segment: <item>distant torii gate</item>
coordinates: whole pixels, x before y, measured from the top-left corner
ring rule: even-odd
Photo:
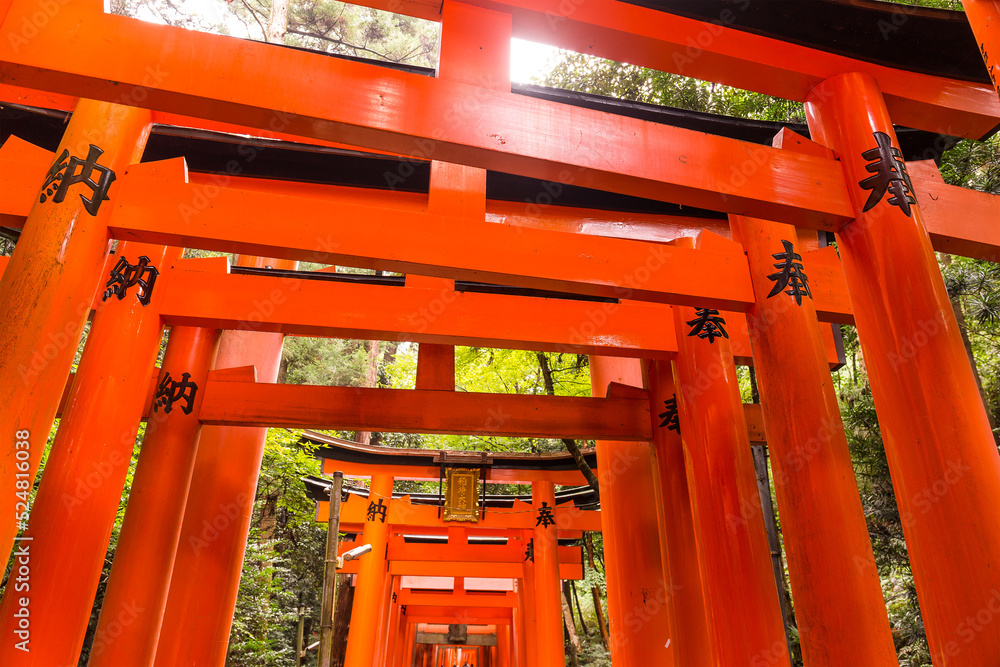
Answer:
[[[77,662],[138,423],[146,412],[149,430],[98,632],[105,640],[90,666],[222,662],[265,425],[597,439],[604,494],[601,517],[609,555],[613,660],[627,667],[641,654],[667,664],[775,664],[787,661],[747,449],[748,426],[735,379],[735,360],[756,365],[805,660],[814,665],[893,665],[895,655],[830,377],[837,347],[819,321],[855,323],[867,363],[933,659],[939,665],[993,664],[1000,660],[1000,634],[969,630],[1000,584],[1000,460],[934,256],[934,249],[997,260],[996,197],[945,186],[932,166],[907,161],[892,121],[960,137],[985,138],[1000,122],[995,85],[997,3],[969,0],[969,18],[914,9],[898,30],[957,37],[929,60],[884,38],[853,47],[812,42],[757,6],[677,13],[610,0],[566,2],[369,0],[364,3],[442,22],[442,63],[438,76],[108,16],[85,0],[0,0],[0,99],[73,114],[54,153],[16,143],[4,148],[2,222],[23,230],[0,283],[0,429],[9,444],[0,460],[0,490],[13,506],[0,515],[0,543],[8,547],[24,522],[17,564],[33,577],[30,592],[8,585],[0,605],[0,635],[22,641],[0,644],[4,666]],[[667,122],[651,108],[613,109],[597,100],[511,93],[505,58],[513,35],[804,102],[811,138],[783,129],[770,146]],[[237,179],[227,166],[225,182],[190,174],[180,158],[138,166],[154,122],[284,140],[310,140],[323,152],[356,147],[392,154],[393,166],[430,160],[428,189],[396,193],[401,172],[379,172],[381,191]],[[423,344],[417,390],[400,393],[273,385],[283,333],[414,340]],[[474,396],[455,393],[451,347],[459,343],[593,354],[593,398]],[[407,272],[404,285],[321,283],[292,270],[298,260]],[[516,211],[487,202],[487,172],[529,179],[536,189]],[[811,4],[870,35],[892,12],[832,1]],[[688,216],[638,220],[622,209],[653,200],[727,215],[693,223]],[[588,210],[553,210],[555,193],[572,187],[603,191],[594,228]],[[654,620],[634,597],[650,576],[681,590]],[[64,396],[63,418],[31,513],[26,503],[49,429]],[[179,260],[181,246],[242,253],[241,266]],[[96,292],[99,298],[88,343],[68,394],[65,383]],[[149,385],[163,325],[173,330],[149,411]],[[118,605],[137,594],[150,612],[121,628]],[[659,502],[636,511],[628,491],[650,488]],[[536,664],[561,665],[561,647],[547,643]],[[836,250],[814,247],[816,230],[836,233]],[[535,567],[558,577],[555,547]],[[390,499],[392,476],[379,476],[371,492]],[[641,568],[624,573],[629,548],[641,554]],[[124,240],[113,263],[105,263],[109,238]],[[400,411],[381,420],[373,411],[381,399]],[[552,480],[534,483],[553,504]],[[373,599],[385,592],[359,571]],[[657,465],[638,453],[651,440]]]

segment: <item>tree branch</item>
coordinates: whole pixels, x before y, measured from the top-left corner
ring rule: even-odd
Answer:
[[[391,62],[399,62],[389,56],[367,48],[323,35],[305,31],[298,30],[293,28],[288,28],[287,32],[298,35],[317,39],[342,46],[346,48],[354,49],[370,53]]]
[[[574,439],[563,438],[562,441],[566,448],[573,458],[578,467],[595,493],[600,497],[599,483],[598,479],[586,461],[579,447]],[[554,384],[552,377],[552,372],[545,354],[541,352],[536,352],[536,356],[542,373],[546,393],[553,396],[555,395]]]

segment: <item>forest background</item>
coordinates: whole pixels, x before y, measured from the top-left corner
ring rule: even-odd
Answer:
[[[320,474],[318,460],[294,431],[270,429],[260,476],[227,659],[229,667],[293,667],[300,619],[307,646],[316,640],[327,527],[314,521],[314,502],[307,497],[301,477]],[[438,25],[330,0],[110,0],[110,11],[160,23],[341,54],[434,67],[437,59]],[[847,364],[833,374],[901,667],[930,667],[931,661],[864,362],[853,327],[843,326]],[[805,122],[801,104],[625,64],[562,51],[553,53],[535,83],[641,102],[759,120]],[[278,382],[349,386],[414,387],[417,344],[287,337]],[[996,264],[939,254],[939,263],[981,385],[983,399],[994,427],[1000,406],[1000,272]],[[587,356],[475,348],[456,349],[456,389],[460,391],[589,396],[591,392]],[[605,604],[602,540],[598,533],[587,536],[594,564],[585,568],[586,579],[566,589],[572,610],[573,631],[580,648],[568,643],[568,664],[610,666],[599,627],[592,589]],[[330,432],[340,438],[363,439],[385,446],[498,451],[563,452],[567,443],[555,440]],[[984,142],[962,141],[944,154],[940,170],[948,183],[1000,194],[1000,141],[994,138]],[[132,478],[130,473],[108,552],[81,663],[85,666]],[[958,0],[927,0],[901,3],[962,10]],[[794,654],[798,655],[793,600],[788,595],[791,609],[787,623]],[[741,370],[741,389],[747,402],[755,392],[750,372]],[[528,489],[490,484],[490,493],[524,492]],[[0,252],[10,255],[15,237],[0,239]],[[423,490],[418,483],[397,483],[396,491]],[[303,665],[315,665],[315,650],[300,660]],[[141,448],[141,429],[133,455],[133,469]]]

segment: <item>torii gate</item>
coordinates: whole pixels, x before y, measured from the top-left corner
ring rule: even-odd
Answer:
[[[579,536],[581,530],[596,530],[601,527],[598,512],[557,504],[553,513],[557,528],[537,525],[538,508],[515,499],[510,509],[487,509],[482,523],[459,527],[443,521],[434,505],[413,506],[405,496],[388,502],[386,539],[369,525],[380,521],[368,517],[369,502],[352,495],[342,507],[342,530],[358,533],[357,539],[341,546],[342,552],[364,542],[372,545],[373,551],[356,565],[349,562],[342,572],[359,574],[348,642],[348,664],[371,662],[367,654],[360,657],[357,648],[374,653],[376,662],[390,664],[387,657],[396,655],[410,639],[404,626],[450,618],[456,623],[477,624],[487,621],[517,626],[513,634],[524,642],[524,658],[508,654],[506,664],[527,664],[528,657],[562,652],[563,635],[559,580],[583,578],[581,548],[556,545],[557,533],[569,537]],[[474,595],[455,583],[451,600],[430,594],[402,594],[402,580],[406,577],[505,579],[517,582],[516,592],[501,599]],[[411,544],[402,535],[406,533],[424,534],[435,531],[447,533],[446,544]],[[504,545],[474,544],[469,536],[507,537]],[[320,501],[316,519],[323,521],[329,505]],[[487,609],[508,610],[499,617]],[[381,596],[372,597],[365,592],[381,590]],[[361,638],[383,637],[374,644]],[[547,483],[539,481],[543,491]],[[525,624],[536,626],[530,631]]]
[[[655,439],[659,474],[652,480],[677,516],[664,511],[642,553],[663,535],[669,578],[700,575],[705,587],[698,613],[670,616],[678,647],[720,664],[783,660],[773,588],[763,585],[765,552],[747,479],[746,427],[733,380],[733,355],[749,352],[712,334],[710,310],[746,312],[789,554],[789,565],[807,659],[818,664],[891,664],[895,660],[844,443],[817,318],[856,322],[871,378],[933,657],[937,664],[990,664],[1000,656],[998,635],[967,630],[1000,582],[1000,462],[933,255],[934,246],[992,260],[997,243],[989,222],[995,198],[954,189],[905,168],[892,122],[976,139],[992,131],[1000,115],[989,72],[912,71],[891,56],[878,63],[742,29],[750,20],[738,13],[684,16],[608,0],[565,7],[555,2],[386,2],[397,10],[442,21],[445,54],[438,78],[108,16],[83,0],[52,9],[47,0],[8,0],[0,4],[0,80],[6,98],[75,111],[56,154],[92,170],[92,199],[76,199],[77,182],[34,179],[19,210],[25,229],[0,283],[0,431],[13,434],[0,476],[9,498],[30,486],[98,283],[110,233],[134,243],[121,248],[158,266],[174,265],[182,245],[397,270],[621,300],[617,313],[638,305],[677,340],[662,356],[635,353],[635,342],[611,356],[652,359],[638,370],[647,388],[647,429],[594,434],[601,420],[579,428],[606,443]],[[26,606],[9,586],[0,608],[0,632],[29,634],[34,654],[0,646],[3,664],[74,662],[101,561],[119,488],[101,473],[121,470],[141,415],[163,317],[115,297],[98,307],[87,352],[67,398],[63,423],[20,550],[38,575]],[[196,198],[177,163],[125,170],[139,159],[152,120],[284,137],[297,136],[434,160],[430,210],[403,215],[369,203],[338,209],[336,248],[305,221],[291,229],[264,228],[264,216],[287,213],[271,199],[223,187],[184,233],[178,233],[179,206]],[[502,63],[511,34],[803,101],[814,142],[785,132],[773,148],[509,93]],[[733,241],[707,235],[670,246],[483,223],[485,169],[727,212]],[[227,518],[256,475],[254,455],[222,474],[220,441],[241,437],[235,427],[287,422],[318,427],[316,415],[278,415],[252,403],[220,412],[192,470],[169,458],[181,488],[192,487],[186,515],[175,497],[162,566],[168,574],[184,523]],[[263,380],[271,374],[280,323],[258,328],[251,309],[238,322],[252,351],[223,341],[220,370],[254,364]],[[210,327],[179,326],[163,371],[207,381],[216,341]],[[599,362],[595,386],[605,417],[640,399],[631,389],[600,399],[610,382],[637,385],[635,364]],[[770,294],[774,254],[801,255],[813,294]],[[188,405],[195,417],[164,420],[163,438],[190,444],[207,391]],[[806,229],[836,231],[840,259],[804,254]],[[452,345],[470,332],[458,315],[442,320],[435,344]],[[986,14],[969,13],[992,69],[994,27]],[[564,338],[589,321],[539,308],[538,321],[558,321]],[[161,177],[165,198],[158,205],[142,200],[141,180]],[[437,283],[407,278],[433,304],[452,293]],[[295,390],[254,386],[246,400],[284,396],[289,411]],[[105,453],[67,447],[84,436],[122,445]],[[681,435],[651,420],[672,399]],[[330,205],[306,195],[296,213],[329,215]],[[10,545],[21,509],[3,514],[2,542]],[[228,369],[214,379],[249,386],[253,373]],[[80,488],[90,489],[82,519],[66,520],[75,503]],[[180,643],[176,629],[162,634],[157,652],[167,655]],[[628,663],[628,637],[644,636],[641,629],[616,641],[612,654]],[[942,483],[947,490],[925,512],[919,498]],[[231,557],[214,579],[233,591]],[[350,228],[356,218],[379,223],[381,235]],[[66,613],[57,619],[36,612],[58,599]],[[734,581],[726,565],[733,556],[750,575]],[[367,336],[372,329],[343,322],[331,328]],[[15,619],[33,603],[36,611],[27,630]],[[297,321],[311,305],[300,302],[282,317]],[[612,490],[603,515],[623,516]],[[113,577],[136,590],[148,576]],[[176,551],[189,568],[204,551]],[[144,511],[163,516],[169,503],[152,501]],[[261,428],[241,432],[250,445],[264,437]],[[698,321],[705,337],[691,339],[687,323]],[[117,358],[128,330],[129,361]],[[148,472],[150,491],[168,478]],[[426,241],[462,238],[452,249]],[[682,631],[679,624],[702,618],[704,625]],[[214,627],[204,645],[225,640]],[[605,444],[598,454],[629,453]],[[241,554],[238,535],[225,548]],[[335,102],[313,90],[338,91]],[[176,575],[173,587],[195,589]],[[78,486],[94,472],[96,487]],[[945,553],[940,542],[965,546]]]
[[[499,608],[518,609],[506,619],[519,652],[507,651],[503,665],[527,665],[529,659],[554,658],[563,654],[563,633],[560,579],[583,579],[581,548],[558,545],[558,539],[580,539],[583,530],[600,531],[600,513],[556,498],[554,483],[578,485],[586,481],[567,455],[491,455],[484,481],[532,485],[532,504],[513,497],[490,497],[482,517],[474,523],[449,521],[441,511],[441,499],[422,499],[415,505],[409,496],[393,497],[391,490],[394,477],[410,480],[440,480],[445,465],[465,466],[472,454],[452,453],[449,457],[432,450],[406,450],[363,446],[307,431],[303,437],[326,446],[318,452],[324,461],[324,471],[371,475],[371,489],[366,500],[352,494],[341,506],[340,532],[357,534],[356,540],[340,545],[341,553],[363,543],[372,545],[372,554],[346,564],[343,573],[358,573],[346,664],[389,663],[386,657],[398,655],[400,641],[413,648],[408,629],[392,631],[387,619],[403,625],[439,621],[447,615],[436,608],[460,607],[457,618],[486,618],[497,624],[494,616],[477,616],[489,603],[457,604],[418,598],[412,604],[398,599],[402,577],[504,578],[518,581],[515,604],[499,603]],[[308,485],[317,501],[317,521],[329,521],[329,503],[312,482]],[[447,535],[445,544],[409,544],[404,535]],[[504,544],[472,544],[471,536],[501,538]],[[365,641],[366,636],[380,638],[375,642]],[[454,592],[464,588],[455,583]]]

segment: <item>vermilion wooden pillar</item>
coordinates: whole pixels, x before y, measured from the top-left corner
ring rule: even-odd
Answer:
[[[0,491],[3,499],[0,514],[0,553],[5,561],[17,530],[14,501],[17,482],[31,488],[91,306],[109,245],[107,226],[112,201],[96,202],[93,191],[80,182],[67,187],[62,203],[54,201],[59,189],[40,185],[39,195],[49,192],[44,202],[35,201],[18,242],[0,281],[0,440]],[[55,155],[68,151],[70,157],[87,161],[92,143],[103,151],[96,164],[111,169],[119,179],[127,167],[140,158],[151,121],[150,111],[89,100],[79,101]],[[27,471],[18,466],[16,442],[26,442],[29,456]],[[93,216],[81,196],[100,205]],[[102,173],[94,171],[86,175],[99,183]],[[79,177],[86,167],[76,164],[73,175]],[[113,198],[117,188],[112,182],[107,195]],[[27,432],[27,438],[15,436]]]
[[[628,665],[649,662],[661,665],[673,665],[674,642],[667,643],[672,637],[669,605],[671,588],[664,576],[660,551],[659,528],[649,444],[644,442],[597,441],[597,455],[601,497],[601,519],[606,568],[608,611],[612,663]],[[611,381],[641,388],[642,374],[639,360],[590,356],[592,394],[604,398]]]
[[[259,471],[267,428],[206,426],[202,430],[197,452],[154,663],[158,667],[171,667],[182,664],[221,667],[225,660]],[[221,336],[216,363],[217,370],[255,365],[258,382],[276,381],[284,334],[249,331],[226,331]],[[240,256],[238,264],[294,270],[297,262]]]
[[[516,581],[518,600],[514,616],[513,630],[515,647],[515,659],[518,667],[527,667],[529,651],[529,630],[527,622],[528,615],[526,597],[527,579],[530,561],[523,563],[525,578]]]
[[[699,319],[693,307],[674,307],[674,317],[679,349],[676,362],[676,391],[694,521],[712,647],[715,652],[713,664],[725,665],[790,664],[748,438],[732,351],[727,337],[704,338],[689,335],[695,326],[687,323]]]
[[[857,217],[836,235],[878,415],[931,652],[936,665],[983,665],[1000,663],[1000,634],[993,625],[985,626],[976,618],[996,609],[1000,580],[1000,458],[919,207],[907,201],[908,183],[901,178],[902,163],[895,134],[876,81],[866,74],[852,73],[828,79],[812,90],[806,100],[807,119],[815,139],[833,149],[842,162]],[[879,198],[882,183],[892,188]]]
[[[0,605],[0,625],[6,637],[14,637],[22,611],[30,611],[30,653],[18,649],[13,641],[0,642],[0,665],[52,665],[75,664],[80,653],[142,415],[148,405],[148,392],[163,329],[157,308],[159,301],[155,281],[146,306],[139,299],[139,285],[131,286],[121,300],[114,295],[99,304],[88,339],[34,503],[25,540],[19,546],[29,549],[31,574],[27,590],[8,585]],[[151,266],[160,268],[180,255],[180,249],[122,242],[117,251],[135,265],[143,255]]]
[[[387,575],[385,578],[384,587],[382,615],[379,644],[380,652],[376,657],[376,664],[389,664],[395,651],[395,646],[398,640],[398,629],[400,606],[393,601],[393,595],[398,595],[399,589],[399,578]]]
[[[176,326],[171,331],[160,374],[160,383],[168,376],[175,379],[190,373],[190,380],[199,387],[192,410],[188,412],[181,408],[150,413],[103,603],[88,667],[145,667],[153,663],[165,606],[201,429],[198,417],[209,370],[215,361],[220,331],[212,329]],[[123,611],[135,608],[143,611],[123,619]]]
[[[737,216],[729,216],[735,239],[741,241],[748,257],[756,302],[747,315],[760,395],[804,663],[832,667],[845,664],[898,665],[898,661],[845,434],[812,298],[797,286],[797,263],[808,282],[809,262],[800,258],[804,243],[799,243],[794,226]]]
[[[511,663],[510,640],[510,625],[498,625],[497,630],[496,663],[498,667],[512,667]]]
[[[523,626],[524,630],[523,653],[527,665],[539,653],[538,643],[537,619],[538,611],[536,596],[537,586],[535,573],[536,567],[534,560],[528,559],[523,562],[524,577],[519,588],[519,596],[523,612]],[[534,549],[533,531],[524,531],[522,540],[526,546],[530,543]]]
[[[564,637],[558,554],[557,528],[554,521],[548,525],[539,520],[544,515],[543,502],[550,508],[555,508],[554,483],[546,481],[535,481],[532,485],[532,504],[538,515],[533,533],[535,558],[534,565],[536,614],[537,650],[536,659],[531,663],[540,667],[565,667]]]
[[[401,607],[394,599],[400,591],[398,578],[386,576],[386,587],[388,594],[385,598],[385,612],[386,619],[384,624],[385,630],[382,642],[383,658],[378,660],[379,664],[383,664],[387,667],[392,667],[396,659],[399,646],[403,640],[400,635],[402,631],[401,616]]]
[[[345,667],[372,667],[375,655],[378,630],[384,603],[385,581],[388,576],[387,571],[386,550],[388,539],[389,525],[376,510],[385,507],[386,517],[391,503],[393,477],[381,475],[372,477],[369,498],[369,512],[359,544],[371,544],[372,552],[361,557],[347,644]]]
[[[397,649],[394,656],[394,661],[393,665],[396,667],[402,667],[407,664],[407,658],[413,643],[413,625],[407,622],[406,616],[401,608],[400,613],[400,621],[399,640],[397,643]]]
[[[962,0],[965,13],[980,46],[980,51],[992,79],[994,88],[1000,93],[1000,88],[997,84],[997,78],[1000,73],[998,69],[1000,53],[1000,3],[995,0]]]
[[[674,635],[671,642],[675,647],[675,657],[678,665],[710,665],[712,653],[707,624],[704,595],[698,558],[684,455],[679,426],[674,422],[661,426],[671,415],[658,416],[672,411],[667,402],[676,400],[672,363],[663,361],[646,362],[646,384],[649,394],[651,414],[654,419],[652,449],[654,478],[659,504],[659,514],[664,581],[668,582],[674,625]]]

